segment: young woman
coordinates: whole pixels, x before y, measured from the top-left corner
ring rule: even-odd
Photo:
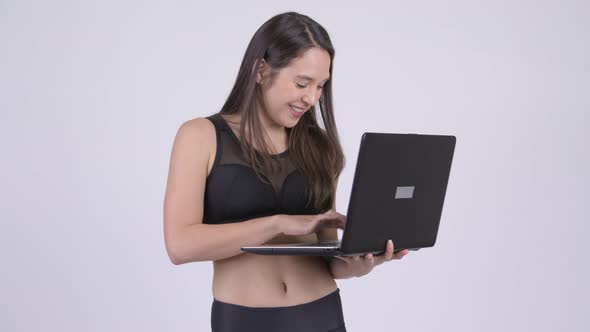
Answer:
[[[311,18],[291,12],[274,16],[258,29],[247,48],[234,86],[221,111],[208,117],[189,120],[180,126],[173,145],[164,208],[164,233],[167,252],[173,264],[213,260],[214,268],[211,322],[213,331],[345,331],[340,295],[335,279],[365,275],[382,262],[403,257],[408,250],[393,254],[393,244],[389,240],[384,255],[329,259],[307,256],[264,256],[240,252],[240,247],[271,243],[287,243],[322,240],[337,240],[337,227],[344,228],[345,217],[334,210],[337,180],[344,166],[344,159],[335,124],[332,103],[332,74],[334,50],[326,30]],[[321,128],[316,120],[318,111],[326,129]]]

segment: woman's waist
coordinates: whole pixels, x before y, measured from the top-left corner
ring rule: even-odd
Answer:
[[[293,256],[264,256],[245,253],[240,255],[238,259],[231,262],[214,262],[213,296],[218,300],[223,302],[255,307],[270,307],[295,305],[312,301],[337,290],[337,285],[333,278],[325,261],[319,257]]]

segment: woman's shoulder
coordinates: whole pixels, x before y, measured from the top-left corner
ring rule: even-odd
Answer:
[[[183,141],[183,145],[194,146],[203,146],[203,145],[214,148],[216,143],[216,131],[215,126],[209,118],[205,117],[198,117],[200,118],[195,118],[184,121],[178,128],[176,136],[176,141]]]
[[[181,132],[188,135],[195,136],[193,135],[204,136],[210,136],[211,133],[215,134],[215,127],[212,121],[209,117],[199,117],[184,121],[179,127],[178,130],[179,134]]]

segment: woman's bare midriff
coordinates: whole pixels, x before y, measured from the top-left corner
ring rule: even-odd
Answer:
[[[214,262],[213,295],[218,301],[252,307],[270,307],[289,306],[311,302],[331,293],[337,289],[337,285],[330,272],[328,265],[321,257],[305,256],[283,256],[261,255],[243,253],[236,256]],[[315,233],[304,237],[279,236],[268,242],[273,244],[284,243],[293,243],[303,241],[317,241]]]

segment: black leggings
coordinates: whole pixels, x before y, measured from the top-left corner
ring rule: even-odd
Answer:
[[[314,301],[298,305],[282,307],[250,307],[221,302],[214,298],[212,306],[211,319],[212,332],[272,332],[276,331],[285,332],[346,332],[339,289],[337,288],[334,292]]]

